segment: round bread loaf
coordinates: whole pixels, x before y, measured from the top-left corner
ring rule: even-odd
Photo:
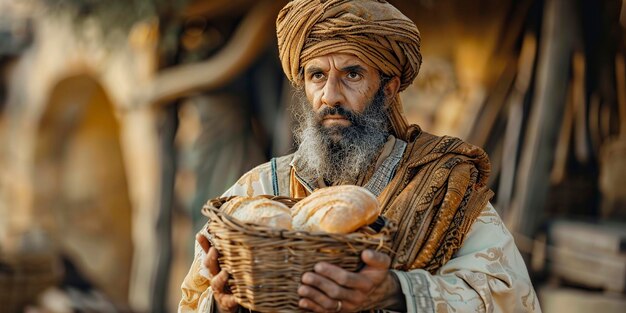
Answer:
[[[292,213],[293,219],[292,224],[295,229],[310,231],[321,231],[330,233],[343,234],[351,233],[364,226],[371,224],[376,220],[380,213],[379,203],[376,197],[369,191],[362,187],[351,185],[342,185],[318,189],[310,195],[297,203],[292,209]]]
[[[222,205],[221,210],[225,213],[243,222],[257,224],[267,226],[278,229],[283,229],[292,230],[292,221],[291,210],[285,205],[279,202],[263,197],[258,196],[256,197],[238,197],[234,198]]]

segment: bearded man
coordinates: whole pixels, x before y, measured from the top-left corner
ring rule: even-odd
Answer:
[[[489,202],[493,193],[485,186],[491,167],[485,152],[456,138],[433,136],[406,122],[398,94],[413,82],[421,64],[420,35],[415,24],[390,4],[379,0],[295,0],[286,5],[279,14],[277,21],[278,46],[283,69],[287,77],[299,90],[301,101],[293,111],[299,126],[295,131],[299,149],[293,154],[273,159],[245,174],[224,196],[268,194],[302,198],[316,189],[332,185],[351,184],[364,186],[377,196],[383,208],[383,215],[397,223],[399,229],[392,240],[393,256],[369,250],[361,253],[365,268],[355,273],[327,263],[317,263],[312,272],[303,274],[298,291],[301,309],[317,312],[354,312],[368,310],[417,312],[541,312],[525,266],[510,234]],[[178,312],[235,312],[240,309],[232,294],[227,293],[228,273],[219,269],[217,251],[208,244],[205,229],[197,237],[195,260],[182,286],[183,295]],[[200,274],[208,269],[210,275]]]

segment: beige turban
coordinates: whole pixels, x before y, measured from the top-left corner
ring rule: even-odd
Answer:
[[[367,64],[378,69],[385,75],[399,77],[401,81],[400,92],[409,86],[417,75],[421,64],[420,41],[420,34],[415,24],[392,5],[382,0],[295,0],[288,3],[280,12],[277,19],[277,31],[279,54],[284,72],[294,85],[299,86],[303,83],[302,66],[314,58],[332,53],[346,53],[354,55]],[[390,118],[396,136],[404,138],[408,125],[398,96],[391,105]]]

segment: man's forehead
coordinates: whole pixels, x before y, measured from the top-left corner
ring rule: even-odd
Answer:
[[[312,59],[305,64],[304,65],[304,70],[314,67],[322,69],[328,69],[332,67],[339,69],[350,68],[357,66],[365,70],[372,71],[376,71],[376,69],[370,66],[364,62],[356,56],[351,54],[341,53],[335,53],[321,56]]]

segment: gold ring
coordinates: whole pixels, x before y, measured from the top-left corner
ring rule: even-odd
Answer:
[[[335,312],[340,312],[342,309],[342,301],[340,300],[339,299],[336,307]]]

